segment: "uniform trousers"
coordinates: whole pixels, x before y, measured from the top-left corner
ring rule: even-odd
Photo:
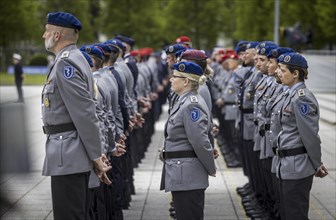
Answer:
[[[177,220],[203,220],[204,218],[204,207],[205,193],[205,189],[197,189],[199,190],[177,191],[172,191],[172,194],[175,211]]]
[[[19,102],[23,102],[24,101],[22,87],[22,80],[23,82],[22,78],[18,79],[15,79],[15,82],[18,94],[18,100]]]
[[[79,173],[67,175],[51,176],[51,188],[53,208],[53,214],[55,220],[65,220],[63,219],[72,220],[86,220],[87,209],[86,211],[87,204],[88,184],[90,172],[85,172],[83,173]]]
[[[293,219],[300,220],[308,220],[309,202],[310,191],[312,187],[313,179],[313,175],[302,179],[294,180],[280,180],[280,189],[281,211],[281,220],[289,220]]]

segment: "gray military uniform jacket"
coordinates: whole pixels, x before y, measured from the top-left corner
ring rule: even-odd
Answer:
[[[197,157],[187,158],[174,158],[165,160],[163,169],[160,189],[167,191],[182,191],[199,189],[203,189],[207,188],[209,184],[208,179],[208,175],[214,174],[216,171],[213,155],[213,149],[208,136],[208,132],[210,129],[210,113],[202,97],[196,93],[192,92],[187,92],[179,97],[179,101],[174,106],[171,112],[165,127],[165,137],[166,135],[164,150],[168,152],[177,151],[194,151]]]
[[[42,118],[44,126],[51,125],[56,125],[73,122],[77,130],[75,130],[54,134],[47,135],[46,146],[45,145],[46,154],[42,174],[49,176],[64,175],[92,171],[92,161],[100,157],[101,153],[101,141],[98,120],[96,114],[96,109],[93,97],[93,80],[90,67],[82,54],[75,45],[70,45],[61,50],[56,58],[55,63],[48,74],[47,81],[42,92]]]
[[[303,82],[300,82],[292,87],[288,96],[285,100],[280,115],[280,121],[282,128],[278,136],[278,145],[279,149],[292,149],[302,147],[306,149],[307,153],[291,156],[283,157],[281,158],[277,167],[277,177],[281,173],[281,178],[286,180],[293,179],[301,179],[313,175],[321,165],[321,142],[318,134],[319,128],[319,107],[316,99],[312,92],[308,90]]]

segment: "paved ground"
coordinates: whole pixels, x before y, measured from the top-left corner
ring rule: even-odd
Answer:
[[[9,220],[18,219],[22,220],[31,219],[53,219],[51,205],[50,178],[42,176],[41,172],[44,156],[44,145],[45,137],[41,131],[40,106],[40,93],[43,87],[37,86],[24,86],[25,106],[28,142],[27,146],[30,153],[30,171],[26,173],[7,174],[3,175],[0,183],[1,193],[6,195],[10,201],[7,207],[2,204],[0,211],[0,218]],[[132,196],[131,206],[129,210],[124,210],[124,220],[170,220],[168,209],[170,198],[170,194],[159,191],[159,185],[162,166],[162,162],[157,159],[157,152],[163,137],[163,125],[167,116],[165,113],[156,124],[156,131],[145,157],[135,172],[135,179],[136,195]],[[335,113],[335,94],[316,94],[319,101],[324,110],[321,109],[320,134],[322,141],[323,160],[329,171],[329,175],[323,179],[315,178],[311,194],[310,209],[309,215],[311,219],[336,219],[336,203],[335,150],[336,136]],[[246,180],[240,168],[228,169],[225,164],[222,156],[217,159],[218,174],[216,178],[210,178],[210,186],[206,191],[205,220],[216,220],[247,219],[240,203],[240,198],[235,191],[235,187],[245,185]],[[12,103],[16,98],[16,92],[14,87],[0,87],[0,98],[1,106],[20,105]],[[18,156],[14,153],[7,158],[18,162]],[[13,120],[13,124],[18,123]]]

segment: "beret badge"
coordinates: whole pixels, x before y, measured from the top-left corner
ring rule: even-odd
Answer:
[[[288,55],[284,57],[284,62],[288,63],[291,59],[291,56]]]
[[[183,72],[185,69],[185,65],[184,64],[180,64],[178,67],[179,71]]]
[[[91,47],[89,46],[88,45],[85,49],[86,54],[87,53],[91,53]]]
[[[275,57],[279,56],[278,55],[278,52],[275,50],[272,51],[272,56]]]
[[[267,49],[263,48],[260,50],[260,54],[263,54],[261,55],[265,54],[266,50]]]
[[[173,46],[169,46],[169,50],[168,48],[169,52],[173,52],[174,51],[174,47]]]

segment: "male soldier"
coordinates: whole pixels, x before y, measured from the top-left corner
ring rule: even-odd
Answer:
[[[43,131],[47,134],[46,151],[46,155],[43,168],[43,175],[51,176],[51,191],[52,195],[54,219],[85,219],[86,213],[86,205],[88,186],[88,178],[94,164],[95,169],[101,180],[108,184],[112,184],[105,174],[111,167],[104,163],[106,157],[101,155],[101,145],[98,121],[96,114],[95,105],[93,98],[93,82],[90,67],[81,52],[77,49],[76,44],[78,37],[78,33],[82,28],[80,21],[72,14],[61,12],[47,14],[44,36],[46,49],[56,55],[55,63],[48,74],[46,83],[43,89],[42,96],[42,109]]]
[[[22,59],[21,55],[15,53],[13,54],[14,72],[15,82],[18,94],[18,102],[24,102],[23,94],[22,89],[22,83],[24,78],[23,67],[22,69],[21,59]]]

